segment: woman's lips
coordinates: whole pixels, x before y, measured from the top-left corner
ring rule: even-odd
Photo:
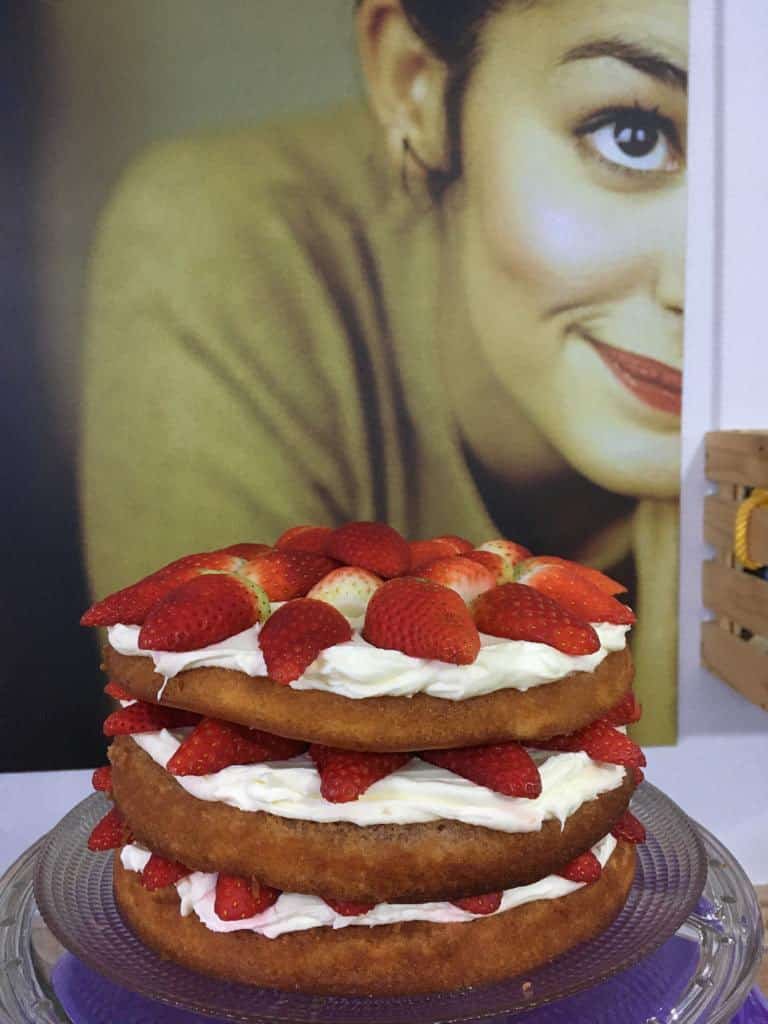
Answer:
[[[682,385],[682,375],[680,371],[662,362],[605,344],[588,335],[588,339],[606,365],[620,382],[641,401],[653,408],[679,417],[681,413]]]

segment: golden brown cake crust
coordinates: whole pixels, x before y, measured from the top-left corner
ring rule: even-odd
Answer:
[[[254,876],[279,889],[347,899],[380,902],[396,898],[420,901],[480,894],[532,882],[558,869],[607,834],[626,809],[635,784],[628,774],[622,786],[582,805],[561,828],[559,821],[546,821],[539,832],[512,834],[445,820],[407,825],[358,826],[347,822],[320,823],[282,818],[262,812],[242,812],[224,803],[199,800],[188,793],[128,737],[118,737],[110,749],[114,798],[138,840],[155,852],[199,870]]]
[[[349,749],[387,751],[466,746],[516,740],[539,740],[580,729],[613,708],[630,689],[634,672],[629,649],[610,653],[593,673],[575,672],[563,679],[523,691],[505,689],[459,702],[418,694],[412,697],[383,697],[352,699],[316,690],[295,690],[268,679],[221,668],[198,668],[185,671],[168,681],[162,703],[286,736]],[[104,649],[104,665],[109,677],[139,699],[155,702],[163,681],[149,657],[121,655],[109,646]]]
[[[317,928],[268,939],[250,932],[212,933],[193,914],[182,919],[175,889],[152,893],[143,889],[136,873],[126,871],[115,855],[115,893],[123,917],[146,944],[163,956],[202,972],[227,979],[266,987],[324,994],[386,996],[434,992],[490,983],[528,971],[605,930],[621,909],[631,886],[635,868],[635,849],[620,841],[598,881],[558,900],[540,900],[507,912],[464,923],[440,924],[417,922],[368,928],[354,925],[340,930]]]

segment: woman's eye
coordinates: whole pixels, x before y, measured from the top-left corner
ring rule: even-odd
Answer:
[[[632,108],[627,108],[619,111],[605,112],[597,119],[593,119],[579,129],[578,133],[586,144],[601,158],[608,163],[631,171],[644,172],[668,172],[677,170],[680,165],[679,149],[676,144],[676,133],[673,124],[655,112]]]

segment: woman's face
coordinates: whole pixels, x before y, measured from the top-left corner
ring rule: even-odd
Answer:
[[[522,10],[514,2],[488,23],[483,37],[484,47],[465,97],[463,128],[464,175],[454,191],[460,266],[472,323],[493,375],[548,438],[580,472],[607,489],[635,495],[670,496],[679,489],[679,434],[684,288],[687,0],[542,0]]]

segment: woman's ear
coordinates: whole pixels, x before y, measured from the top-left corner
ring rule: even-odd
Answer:
[[[445,122],[443,98],[447,72],[445,64],[433,55],[411,26],[398,0],[362,0],[357,17],[358,44],[371,105],[386,134],[387,144],[394,166],[400,167],[405,149],[416,156],[415,167],[438,169],[445,164]]]

